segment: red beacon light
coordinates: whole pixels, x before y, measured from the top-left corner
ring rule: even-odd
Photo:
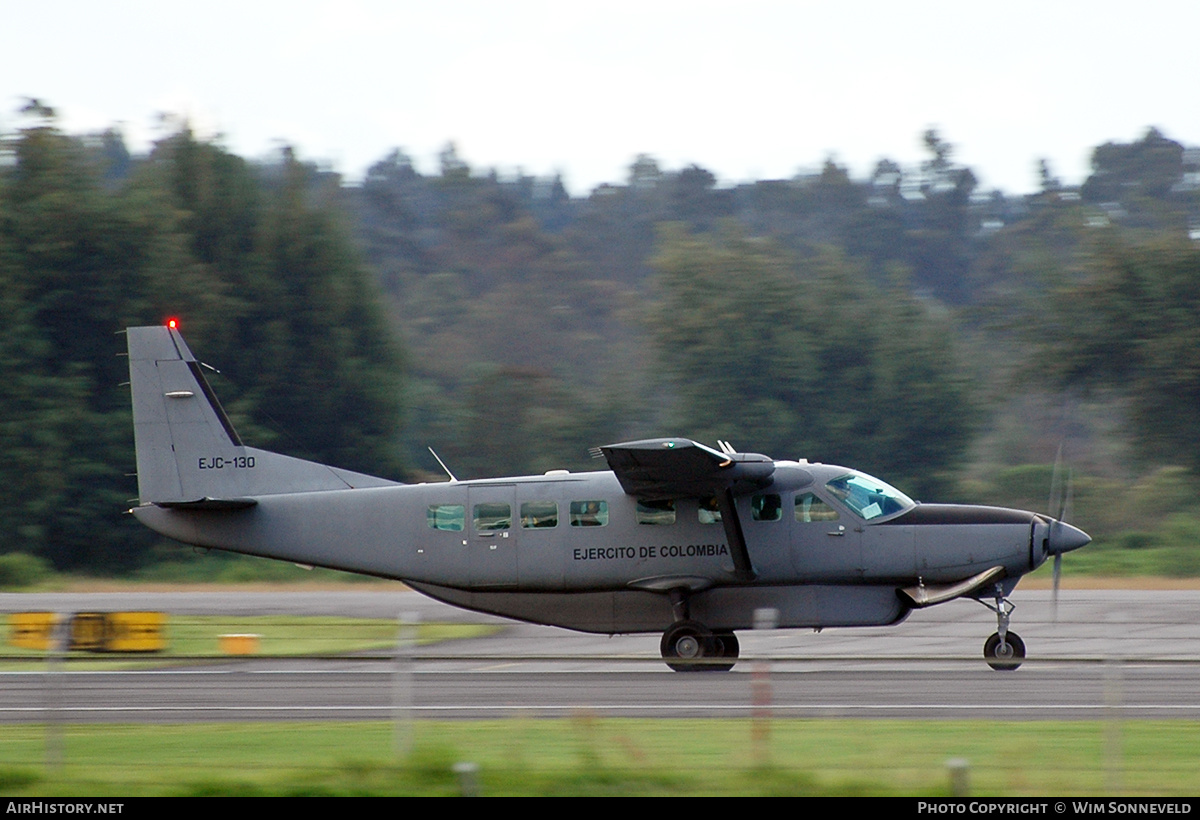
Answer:
[[[174,330],[178,329],[179,323],[176,318],[169,318],[166,323],[168,328]]]

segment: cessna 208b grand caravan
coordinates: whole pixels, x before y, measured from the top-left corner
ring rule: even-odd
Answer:
[[[1081,530],[1039,513],[989,507],[917,503],[882,481],[842,466],[773,459],[673,437],[599,447],[611,470],[408,485],[244,446],[176,327],[130,327],[128,337],[139,491],[135,517],[155,531],[188,544],[396,579],[434,598],[463,608],[593,633],[662,632],[661,654],[673,669],[731,669],[739,653],[736,631],[752,627],[756,610],[775,609],[780,628],[895,625],[915,609],[967,596],[995,611],[999,629],[985,643],[984,657],[996,669],[1014,669],[1026,653],[1021,639],[1008,629],[1012,591],[1022,575],[1091,541]]]

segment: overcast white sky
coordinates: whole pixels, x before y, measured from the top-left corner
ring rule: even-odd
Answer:
[[[832,156],[862,177],[885,155],[905,165],[921,161],[920,133],[935,125],[986,187],[1017,193],[1033,189],[1040,156],[1069,184],[1083,180],[1094,145],[1138,139],[1151,124],[1185,145],[1200,145],[1200,4],[1197,0],[948,2],[853,0],[822,2],[620,0],[563,2],[440,0],[211,0],[189,3],[142,0],[0,0],[0,130],[19,128],[16,109],[30,96],[56,107],[67,131],[95,130],[120,123],[134,149],[144,149],[157,133],[156,113],[183,113],[244,157],[264,156],[284,142],[354,179],[394,147],[404,148],[424,172],[434,172],[438,150],[450,139],[471,167],[544,174],[561,171],[572,193],[584,194],[601,182],[623,182],[635,154],[650,153],[667,170],[697,162],[728,184],[750,179],[789,177]]]

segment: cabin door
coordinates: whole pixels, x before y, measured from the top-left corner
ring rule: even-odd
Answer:
[[[516,524],[515,507],[515,487],[511,485],[471,486],[468,495],[467,520],[469,531],[470,586],[478,588],[507,588],[517,586],[517,545],[520,529]]]
[[[860,581],[863,575],[862,556],[862,521],[810,492],[797,493],[794,507],[792,548],[793,566],[800,580],[812,583],[828,582],[843,583]]]

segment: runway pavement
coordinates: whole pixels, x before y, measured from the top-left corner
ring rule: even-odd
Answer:
[[[681,674],[669,671],[658,658],[658,635],[596,636],[506,621],[451,608],[404,590],[343,592],[227,593],[0,594],[0,611],[88,611],[154,609],[176,614],[252,615],[282,613],[394,618],[413,612],[423,621],[485,621],[507,625],[497,636],[420,648],[409,662],[379,656],[317,661],[258,658],[152,671],[46,673],[43,665],[24,671],[0,673],[0,721],[176,721],[387,718],[403,706],[414,717],[558,716],[582,710],[602,715],[745,716],[769,702],[772,714],[782,717],[841,716],[902,718],[961,717],[1001,719],[1200,718],[1200,591],[1063,591],[1056,623],[1051,616],[1048,591],[1016,592],[1012,628],[1024,638],[1030,657],[1016,672],[994,672],[981,660],[982,642],[995,628],[995,615],[974,602],[958,601],[914,613],[904,624],[883,628],[739,633],[743,657],[732,673]]]

